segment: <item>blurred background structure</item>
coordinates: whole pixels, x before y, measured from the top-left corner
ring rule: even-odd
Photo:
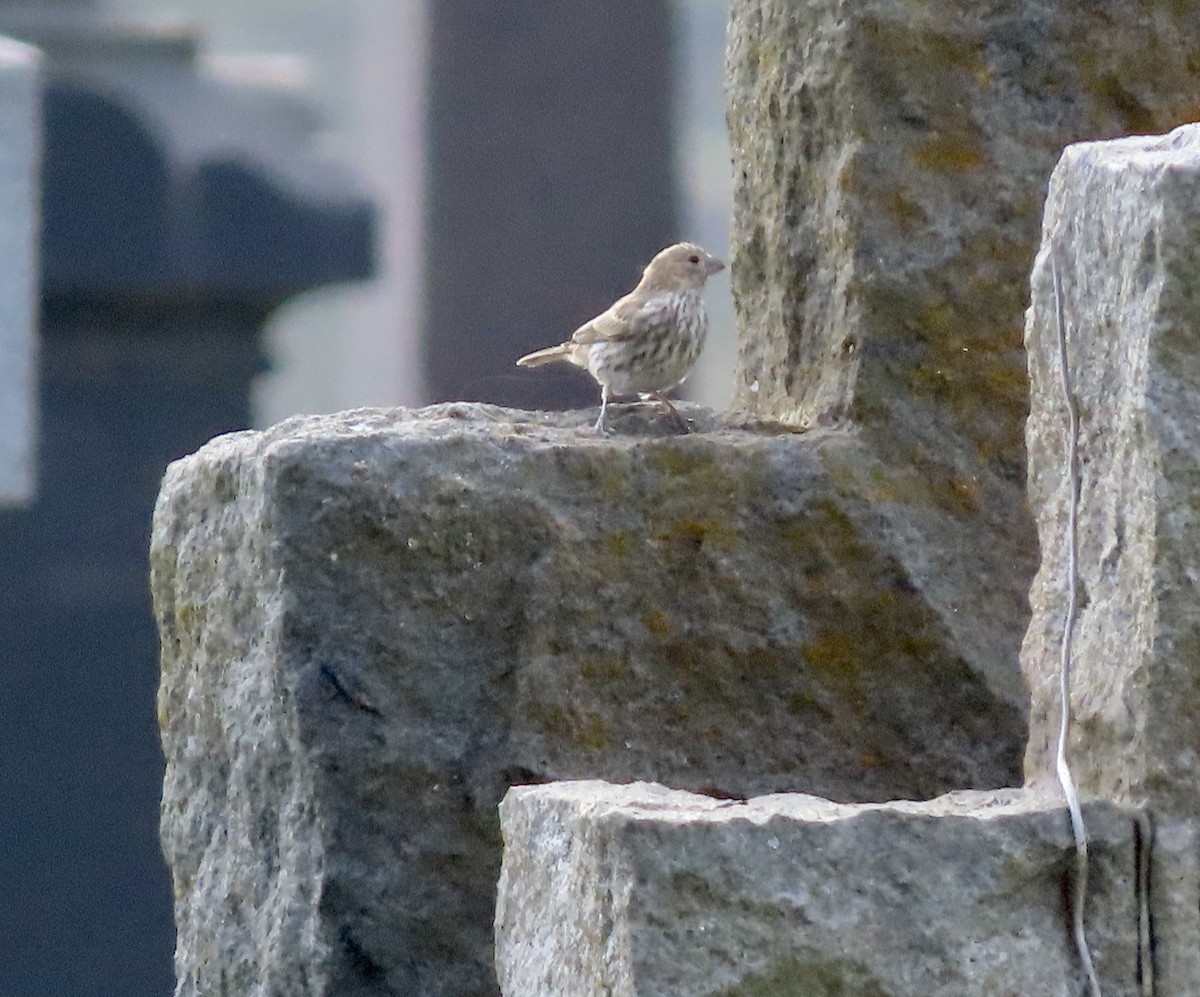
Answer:
[[[468,0],[0,0],[0,32],[44,49],[41,308],[36,503],[0,512],[0,884],[0,995],[163,995],[172,989],[171,890],[156,842],[161,765],[154,711],[158,656],[145,579],[150,511],[164,465],[218,434],[298,413],[459,397],[545,406],[596,403],[586,377],[516,372],[511,361],[527,348],[557,341],[635,282],[642,264],[664,243],[687,236],[724,255],[730,190],[720,80],[727,0],[595,4],[560,0],[484,17]],[[733,333],[727,281],[709,290],[713,338],[689,392],[709,404],[723,405],[732,393]]]
[[[377,277],[367,284],[323,289],[284,306],[268,323],[273,367],[255,391],[256,423],[265,426],[296,412],[334,411],[364,405],[416,405],[451,396],[552,407],[555,403],[592,404],[596,394],[584,374],[517,371],[510,362],[527,348],[557,342],[633,284],[660,241],[690,237],[722,257],[727,253],[731,187],[723,94],[723,50],[729,0],[620,1],[597,8],[579,0],[559,0],[487,14],[468,0],[112,0],[111,7],[148,18],[179,15],[201,27],[212,59],[230,64],[276,52],[313,89],[328,120],[322,146],[364,174],[384,216]],[[735,345],[727,279],[718,279],[706,293],[711,319],[710,341],[685,393],[706,404],[723,407],[732,398]],[[485,345],[487,362],[446,355],[468,335]],[[500,285],[513,273],[543,286],[538,302]],[[467,230],[454,213],[491,205]],[[598,232],[571,229],[612,212]],[[502,296],[496,301],[482,292],[495,287]],[[612,200],[619,183],[624,200]]]
[[[31,47],[0,39],[0,260],[5,261],[0,269],[0,507],[23,505],[31,501],[35,490],[34,445],[35,362],[37,275],[37,232],[40,134],[39,53]]]

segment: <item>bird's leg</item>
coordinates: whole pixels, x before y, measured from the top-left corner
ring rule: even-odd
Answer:
[[[594,426],[594,431],[602,435],[608,435],[608,430],[606,420],[606,410],[610,395],[610,388],[606,385],[601,385],[602,394],[600,412],[597,420]]]
[[[676,423],[683,432],[688,433],[691,431],[690,426],[687,420],[678,410],[668,398],[660,392],[655,391],[650,393],[650,397],[663,405],[674,419]]]

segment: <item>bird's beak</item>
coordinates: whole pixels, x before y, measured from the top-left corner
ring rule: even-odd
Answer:
[[[707,274],[712,275],[717,273],[725,269],[725,263],[719,259],[710,256],[706,262],[705,267]]]

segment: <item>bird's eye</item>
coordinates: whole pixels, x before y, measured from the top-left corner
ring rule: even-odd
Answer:
[[[688,259],[691,264],[697,264],[701,261],[697,255],[691,255]]]

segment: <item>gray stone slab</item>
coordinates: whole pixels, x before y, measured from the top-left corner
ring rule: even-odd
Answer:
[[[896,554],[965,650],[968,662],[996,689],[1024,701],[1015,659],[1028,619],[1026,597],[1037,562],[1036,536],[1025,506],[1023,431],[1028,399],[1021,330],[1047,179],[1063,146],[1074,141],[1165,130],[1196,117],[1200,6],[1168,0],[1006,0],[900,3],[895,0],[734,0],[730,32],[727,93],[735,191],[731,279],[740,333],[737,404],[761,417],[808,425],[850,414],[879,465],[857,485],[893,527]]]
[[[156,511],[152,548],[153,592],[163,645],[160,717],[167,762],[161,836],[175,882],[181,994],[213,993],[229,978],[245,993],[419,993],[423,995],[495,993],[490,934],[501,845],[495,807],[510,784],[577,778],[650,779],[730,798],[801,788],[840,800],[924,798],[954,787],[1008,785],[1018,776],[1023,717],[968,669],[954,641],[887,549],[887,532],[868,508],[840,491],[861,450],[851,433],[767,434],[745,432],[689,407],[699,433],[676,437],[655,408],[620,411],[610,439],[589,435],[592,412],[541,415],[451,404],[415,412],[363,410],[219,438],[168,470]]]
[[[1162,818],[1154,821],[1152,826],[1147,900],[1153,934],[1153,954],[1154,994],[1163,997],[1197,997],[1200,993],[1200,831],[1195,820]]]
[[[1084,795],[1149,804],[1156,816],[1195,817],[1200,813],[1200,606],[1196,593],[1200,546],[1200,302],[1200,127],[1188,126],[1164,136],[1075,145],[1066,150],[1050,184],[1042,249],[1032,275],[1033,299],[1026,328],[1032,401],[1027,431],[1031,504],[1037,512],[1043,560],[1031,592],[1033,616],[1021,656],[1032,697],[1026,771],[1032,783],[1052,782],[1059,707],[1059,655],[1068,588],[1066,415],[1052,287],[1051,246],[1057,246],[1062,270],[1069,376],[1080,413],[1079,614],[1074,641],[1070,754],[1075,776]]]
[[[39,210],[41,138],[40,57],[37,49],[0,37],[0,261],[0,407],[0,506],[25,503],[32,499],[35,488],[35,424],[36,402],[35,359],[38,258],[37,222]]]
[[[1024,792],[956,793],[923,803],[840,805],[810,796],[782,794],[741,802],[719,801],[646,784],[618,786],[592,781],[512,789],[500,807],[505,846],[496,917],[498,974],[505,997],[706,997],[773,994],[959,997],[972,993],[1047,997],[1083,993],[1065,916],[1065,887],[1074,854],[1068,815],[1056,801]],[[1092,860],[1086,927],[1107,996],[1138,994],[1135,838],[1132,815],[1108,803],[1087,806]]]

